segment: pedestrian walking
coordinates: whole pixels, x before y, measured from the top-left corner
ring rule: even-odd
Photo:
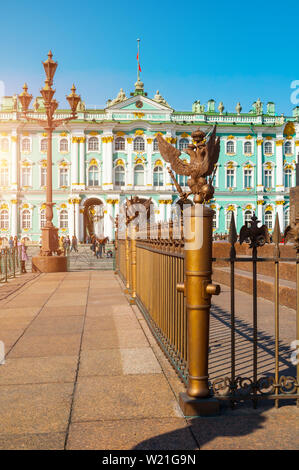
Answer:
[[[14,241],[12,236],[10,236],[9,241],[9,248],[12,250],[14,246]]]
[[[72,237],[71,247],[70,251],[71,251],[75,250],[73,251],[78,252],[78,243],[77,238],[74,234]]]
[[[25,265],[26,261],[30,260],[29,259],[27,253],[27,247],[25,243],[25,240],[22,240],[20,244],[20,250],[21,268],[21,272],[23,273],[27,273]]]

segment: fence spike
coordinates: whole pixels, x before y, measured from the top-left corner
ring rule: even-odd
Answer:
[[[282,240],[280,227],[278,214],[276,214],[275,223],[274,229],[272,235],[272,241],[278,246],[281,241]]]
[[[235,221],[234,213],[232,210],[232,213],[229,230],[228,239],[229,243],[232,245],[233,245],[237,242],[238,236],[236,228]]]

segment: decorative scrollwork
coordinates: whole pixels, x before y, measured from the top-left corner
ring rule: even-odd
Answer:
[[[256,393],[262,395],[272,395],[275,391],[275,378],[272,376],[267,377],[265,376],[258,379],[256,383],[250,377],[239,377],[234,380],[228,377],[223,377],[215,380],[212,384],[212,388],[215,395],[221,397],[229,397],[233,398],[236,394],[240,397],[248,397],[252,396]],[[289,393],[294,393],[294,387],[297,385],[290,382],[296,380],[291,377],[281,377],[279,387],[283,385],[285,389],[290,389]]]
[[[279,385],[281,394],[282,393],[288,394],[292,394],[296,393],[297,389],[299,386],[299,385],[297,382],[295,377],[289,376],[281,376],[279,380]]]

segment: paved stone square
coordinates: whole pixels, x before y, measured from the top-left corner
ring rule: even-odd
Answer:
[[[289,404],[276,409],[270,404],[261,404],[256,411],[250,405],[240,405],[234,411],[224,407],[220,416],[190,420],[183,418],[178,403],[178,394],[185,389],[153,338],[141,313],[135,306],[130,306],[117,276],[111,271],[89,271],[43,274],[28,281],[0,302],[0,340],[6,344],[6,363],[0,367],[0,449],[176,449],[299,449],[299,409]],[[226,347],[227,333],[226,318],[228,295],[226,290],[217,300],[220,310],[213,309],[211,336],[212,342],[211,371],[216,377],[219,367],[215,353],[217,330],[223,347]],[[240,334],[246,326],[250,328],[249,313],[243,305],[249,305],[250,296],[243,293],[240,299],[243,307],[239,310]],[[282,339],[287,344],[292,335],[290,331],[293,311],[283,310]],[[263,309],[262,327],[271,336],[273,332],[270,316],[271,304],[261,300]]]

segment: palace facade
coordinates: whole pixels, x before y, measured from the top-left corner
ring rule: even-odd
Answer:
[[[294,108],[292,116],[277,115],[274,102],[264,104],[259,100],[253,103],[252,109],[244,113],[239,102],[234,113],[226,112],[222,102],[217,105],[212,99],[205,105],[195,100],[190,111],[175,111],[158,92],[152,99],[148,97],[142,82],[138,80],[135,85],[135,90],[128,98],[122,89],[114,100],[109,100],[105,109],[86,109],[84,102],[78,104],[78,119],[61,126],[53,133],[53,199],[55,203],[53,221],[60,235],[75,234],[82,242],[86,235],[84,211],[89,204],[97,205],[99,218],[102,222],[105,236],[114,237],[114,218],[118,214],[120,205],[128,197],[136,195],[145,198],[152,198],[156,220],[163,221],[171,218],[172,210],[178,198],[164,162],[159,153],[156,136],[160,132],[167,140],[182,151],[182,158],[189,160],[184,151],[191,140],[191,133],[199,127],[205,132],[209,132],[215,123],[221,140],[221,151],[214,181],[215,197],[209,204],[215,210],[214,233],[227,233],[231,215],[234,211],[238,231],[255,211],[259,220],[267,225],[271,232],[274,227],[275,217],[278,213],[281,229],[289,223],[289,188],[295,185],[295,165],[299,151],[299,107]],[[0,112],[0,236],[7,238],[12,234],[38,242],[45,220],[45,202],[47,135],[37,124],[26,122],[22,117],[18,97],[3,97]],[[42,98],[37,98],[29,114],[42,119],[44,111]],[[69,111],[57,109],[57,118],[69,117]],[[178,176],[178,181],[183,188],[186,184],[186,177]]]

